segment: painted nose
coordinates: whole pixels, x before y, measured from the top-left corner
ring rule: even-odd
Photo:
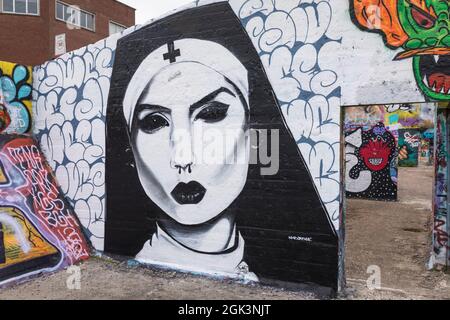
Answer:
[[[192,151],[192,144],[191,140],[192,138],[190,134],[183,133],[185,134],[173,134],[171,140],[172,138],[172,149],[171,168],[178,170],[178,173],[181,174],[185,172],[187,173],[191,173],[194,165],[194,159]]]

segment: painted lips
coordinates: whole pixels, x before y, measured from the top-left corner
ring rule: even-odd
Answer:
[[[180,183],[175,187],[171,193],[172,197],[181,205],[193,204],[197,204],[201,202],[205,195],[206,190],[199,182],[194,181],[187,183]]]

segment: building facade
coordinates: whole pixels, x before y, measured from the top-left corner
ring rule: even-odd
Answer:
[[[13,61],[27,65],[36,65],[62,54],[95,42],[108,36],[113,33],[119,32],[135,24],[135,9],[115,0],[66,0],[62,1],[56,0],[0,0],[0,23],[2,27],[0,34],[0,59],[6,61]]]

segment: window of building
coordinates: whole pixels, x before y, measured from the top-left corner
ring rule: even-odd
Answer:
[[[76,26],[90,30],[95,32],[95,16],[94,14],[81,9],[77,6],[69,5],[59,1],[56,1],[56,19],[70,24]]]
[[[39,15],[39,0],[3,0],[2,2],[2,6],[1,11],[5,13],[25,14],[32,15]]]
[[[119,24],[112,21],[110,21],[109,26],[109,35],[113,35],[114,34],[123,32],[127,28],[124,26]]]

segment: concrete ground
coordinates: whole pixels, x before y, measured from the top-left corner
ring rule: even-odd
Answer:
[[[430,236],[432,219],[431,206],[432,183],[433,171],[432,167],[400,168],[399,202],[394,203],[358,200],[349,200],[347,211],[347,250],[346,267],[348,286],[345,292],[339,295],[338,299],[450,299],[450,275],[440,271],[427,271],[426,266],[430,250]],[[81,265],[81,290],[69,290],[66,283],[70,276],[66,271],[43,276],[22,284],[0,291],[0,299],[151,299],[190,299],[203,300],[207,299],[294,300],[320,299],[324,297],[313,292],[286,290],[278,288],[256,285],[245,285],[229,281],[219,281],[202,277],[127,265],[127,263],[93,257]],[[367,288],[366,279],[370,276],[366,272],[369,265],[379,266],[381,273],[381,289],[372,291]]]
[[[64,271],[49,275],[45,275],[23,284],[6,289],[0,291],[0,300],[7,299],[14,299],[27,300],[32,299],[83,300],[87,299],[140,300],[256,300],[307,300],[320,298],[315,294],[310,292],[297,292],[276,288],[257,285],[246,285],[230,281],[220,281],[198,276],[167,271],[160,271],[142,267],[130,266],[125,262],[119,262],[94,257],[80,265],[81,273],[80,290],[69,290],[67,286],[69,274]]]
[[[416,168],[399,168],[399,202],[388,202],[357,200],[351,199],[347,201],[346,232],[346,274],[349,288],[348,292],[350,297],[360,299],[387,299],[391,298],[408,299],[450,299],[450,274],[440,271],[427,271],[427,265],[431,250],[431,233],[433,224],[432,201],[433,177],[433,167],[420,166]],[[367,289],[366,282],[370,275],[366,272],[369,266],[379,266],[381,273],[381,284],[382,290],[371,291]]]

